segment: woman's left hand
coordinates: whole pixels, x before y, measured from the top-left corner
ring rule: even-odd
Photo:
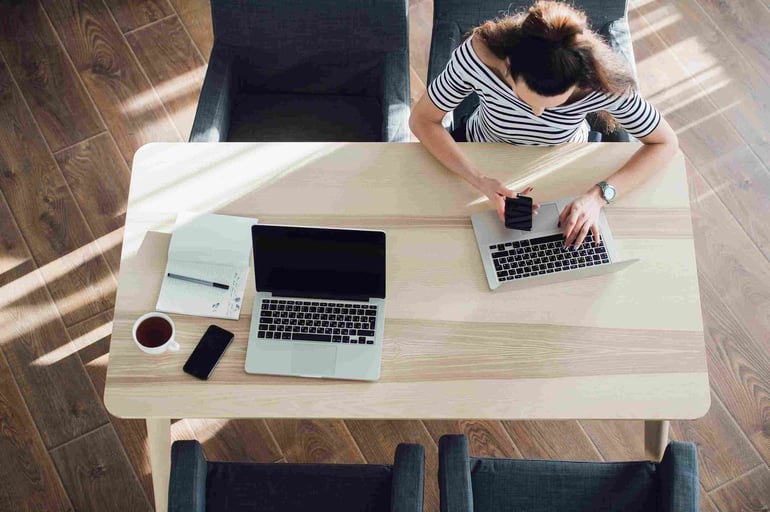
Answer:
[[[597,186],[592,190],[577,198],[564,208],[559,217],[560,225],[565,238],[565,246],[568,247],[574,245],[576,248],[580,246],[587,235],[589,230],[593,232],[595,244],[598,245],[600,240],[599,236],[598,221],[599,215],[602,207],[606,204]]]

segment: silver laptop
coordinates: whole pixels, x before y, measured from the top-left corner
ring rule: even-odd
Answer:
[[[523,231],[506,228],[493,210],[475,214],[471,218],[481,257],[490,289],[494,290],[502,285],[506,288],[521,288],[605,274],[621,270],[638,261],[638,259],[620,260],[604,211],[600,212],[599,225],[601,244],[595,248],[593,233],[589,233],[578,250],[563,248],[564,237],[558,225],[560,212],[571,202],[570,198],[542,204],[533,219],[531,231]]]
[[[245,366],[247,373],[364,380],[378,380],[380,375],[385,301],[385,233],[381,231],[310,227],[300,227],[260,224],[252,226],[252,234],[256,291]]]

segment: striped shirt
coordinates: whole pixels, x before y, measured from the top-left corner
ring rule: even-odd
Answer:
[[[649,134],[658,126],[661,117],[659,112],[636,92],[625,95],[612,95],[601,92],[593,92],[573,103],[545,109],[541,116],[536,116],[530,107],[515,95],[510,86],[491,71],[476,54],[468,37],[453,53],[447,65],[440,75],[427,87],[428,96],[437,107],[446,112],[452,111],[472,92],[476,92],[480,101],[479,106],[468,118],[466,126],[466,139],[472,142],[500,142],[522,145],[552,145],[567,142],[586,142],[589,130],[586,114],[602,110],[608,111],[627,132],[636,137],[643,137]]]

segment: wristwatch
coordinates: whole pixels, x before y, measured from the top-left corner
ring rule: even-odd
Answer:
[[[602,181],[596,184],[601,190],[602,196],[608,205],[615,200],[616,196],[616,189],[605,181]]]

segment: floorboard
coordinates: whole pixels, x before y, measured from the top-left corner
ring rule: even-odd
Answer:
[[[770,366],[770,356],[746,331],[723,303],[717,290],[709,283],[704,280],[701,286],[702,301],[711,306],[704,310],[704,318],[710,378],[714,390],[745,434],[760,453],[766,463],[770,462],[770,433],[768,428],[770,415],[770,377],[767,370]]]
[[[63,323],[40,274],[32,265],[30,256],[4,199],[0,196],[0,240],[8,253],[21,258],[23,262],[4,274],[0,295],[0,345],[17,384],[26,402],[45,445],[50,448],[90,431],[108,421],[101,401],[94,391],[73,345],[67,335]]]
[[[283,458],[282,452],[272,435],[264,420],[212,420],[188,419],[187,422],[195,434],[195,438],[201,442],[206,458],[213,461],[253,462],[267,463],[276,461]]]
[[[110,308],[116,284],[107,264],[96,247],[91,244],[93,238],[65,181],[36,126],[6,66],[0,62],[0,144],[0,187],[37,265],[41,268],[42,273],[64,321],[70,325]]]
[[[745,55],[726,39],[724,21],[710,16],[695,0],[687,0],[674,4],[666,4],[665,11],[675,10],[682,16],[681,21],[656,31],[663,41],[674,47],[674,52],[683,65],[697,62],[704,57],[711,62],[711,70],[707,75],[691,81],[700,83],[731,125],[735,128],[765,163],[770,159],[770,106],[766,99],[770,93],[769,72],[757,68],[753,59],[747,59]],[[677,40],[671,36],[697,42],[696,52],[686,52],[686,45],[676,45]]]
[[[109,133],[103,133],[55,154],[56,160],[76,201],[80,205],[86,221],[97,240],[97,244],[112,269],[117,274],[119,268],[130,177],[130,170],[123,160],[113,139]]]
[[[211,17],[211,10],[209,0],[171,0],[174,8],[190,36],[201,53],[202,57],[207,63],[210,55],[214,40]]]
[[[707,492],[743,474],[763,462],[745,435],[728,412],[718,400],[712,397],[711,407],[706,417],[692,421],[677,421],[671,423],[671,439],[696,443],[698,450],[700,481]]]
[[[766,465],[762,465],[749,473],[711,493],[710,497],[721,512],[764,512],[770,509],[770,470]]]
[[[207,64],[202,58],[178,18],[174,16],[135,31],[125,36],[165,106],[183,139],[188,140],[193,122]]]
[[[88,434],[51,451],[51,455],[71,498],[76,510],[129,510],[133,512],[149,511],[153,509],[133,471],[111,424],[108,424]]]
[[[127,162],[131,163],[134,152],[146,142],[180,141],[181,137],[174,127],[110,13],[101,0],[44,0],[43,5],[67,52]]]
[[[99,399],[103,400],[106,377],[113,312],[109,311],[68,328],[68,332],[79,352],[79,355],[92,382]],[[146,428],[144,420],[119,418],[110,414],[109,418],[124,450],[143,488],[145,494],[149,497],[153,496]]]
[[[478,457],[507,458],[522,458],[521,454],[512,442],[510,437],[500,421],[478,420],[423,420],[424,424],[437,446],[442,435],[451,434],[465,434],[469,440],[469,451],[471,456]]]
[[[365,463],[364,459],[349,431],[342,420],[298,420],[268,419],[266,423],[279,447],[284,459],[290,463]]]
[[[20,392],[16,385],[4,356],[0,352],[0,442],[0,482],[0,510],[23,510],[72,511],[72,506],[33,422]]]
[[[138,28],[173,14],[173,9],[167,0],[104,0],[120,28],[124,33]]]
[[[504,421],[503,424],[524,458],[533,459],[576,460],[597,461],[602,460],[600,454],[588,436],[577,421]]]
[[[591,420],[580,420],[580,425],[596,447],[602,459],[608,461],[620,461],[645,460],[644,445],[644,427],[642,421],[613,421]]]
[[[66,59],[63,48],[59,45],[54,32],[40,4],[36,0],[12,5],[7,2],[0,3],[0,50],[18,82],[44,137],[52,151],[57,151],[105,129],[89,97],[70,62]]]

